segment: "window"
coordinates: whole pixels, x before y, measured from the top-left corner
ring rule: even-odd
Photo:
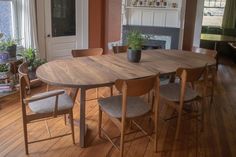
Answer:
[[[204,26],[216,26],[221,27],[223,18],[224,11],[226,0],[205,0],[204,2],[203,25]]]
[[[0,0],[0,32],[4,34],[6,37],[10,37],[13,38],[14,36],[13,15],[13,8],[12,1],[2,0]]]

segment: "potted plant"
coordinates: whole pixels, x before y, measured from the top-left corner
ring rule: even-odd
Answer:
[[[36,77],[36,69],[41,65],[47,62],[45,61],[47,60],[40,59],[38,56],[37,51],[36,49],[28,48],[26,49],[19,54],[18,55],[24,58],[24,61],[28,63],[29,73],[31,74],[29,74],[31,79],[35,79]]]
[[[0,64],[0,79],[4,79],[8,77],[10,72],[10,68],[9,64]]]
[[[4,49],[4,48],[2,44],[2,40],[1,40],[3,37],[3,33],[0,33],[0,61],[4,61],[8,59],[9,57],[8,58],[8,54]]]
[[[17,41],[17,40],[9,38],[8,39],[2,40],[1,39],[0,46],[0,50],[3,51],[7,52],[9,57],[12,58],[16,57]]]
[[[141,53],[142,47],[143,44],[146,39],[146,37],[142,35],[139,31],[131,31],[130,33],[129,31],[128,37],[127,37],[129,49],[128,50],[127,56],[129,61],[132,62],[136,62],[136,63],[140,62],[141,57]]]

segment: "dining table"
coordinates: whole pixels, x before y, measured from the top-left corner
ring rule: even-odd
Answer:
[[[216,64],[216,60],[213,58],[203,54],[195,53],[189,51],[177,50],[146,50],[142,52],[141,62],[137,63],[129,62],[127,59],[127,53],[113,54],[98,56],[83,57],[79,58],[64,59],[54,60],[42,65],[37,69],[36,74],[39,79],[44,82],[50,85],[64,87],[68,87],[74,89],[73,96],[75,97],[73,98],[80,97],[80,110],[78,111],[80,114],[80,121],[79,125],[80,129],[80,147],[86,147],[86,117],[85,113],[86,105],[86,91],[93,88],[104,87],[108,85],[113,85],[117,79],[136,79],[158,74],[163,75],[167,75],[174,74],[178,67],[187,68],[194,68],[207,66],[213,66]],[[79,94],[76,93],[80,90]]]
[[[219,58],[219,52],[217,50],[218,43],[223,43],[227,42],[225,43],[232,42],[236,42],[236,37],[232,36],[225,35],[215,34],[201,34],[201,40],[203,41],[207,41],[214,42],[214,50],[216,50],[218,52],[216,58],[216,62],[217,68],[218,70]]]

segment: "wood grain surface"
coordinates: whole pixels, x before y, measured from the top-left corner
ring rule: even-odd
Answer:
[[[235,123],[236,119],[236,96],[235,91],[236,77],[236,65],[230,61],[218,66],[219,67],[215,89],[214,101],[212,105],[206,105],[206,120],[204,132],[200,132],[200,123],[194,119],[190,119],[191,115],[184,116],[185,118],[182,122],[180,136],[181,140],[174,143],[174,139],[176,124],[176,120],[165,122],[160,119],[169,117],[173,114],[173,109],[164,104],[160,105],[160,115],[158,141],[158,152],[154,154],[153,147],[153,142],[146,138],[141,139],[125,144],[125,157],[236,157],[236,127]],[[87,123],[89,127],[86,139],[89,147],[85,149],[79,147],[79,127],[75,127],[76,145],[73,145],[70,137],[64,137],[57,139],[38,143],[30,145],[30,156],[25,155],[22,125],[22,119],[21,106],[19,100],[19,96],[13,96],[6,100],[0,101],[2,108],[0,111],[0,157],[68,157],[103,157],[107,156],[114,157],[119,157],[119,151],[112,147],[109,141],[105,140],[101,140],[98,136],[98,105],[96,100],[88,102],[86,106],[86,113]],[[44,121],[29,125],[29,140],[36,140],[48,136]],[[53,134],[70,133],[70,128],[68,124],[65,128],[63,118],[48,120],[49,127]],[[109,119],[105,115],[103,121],[103,126],[111,136],[115,136],[119,135],[118,130]],[[93,98],[97,95],[95,89],[88,91],[87,95],[89,99]],[[32,94],[43,92],[47,89],[44,87],[32,89]],[[76,103],[74,108],[75,118],[79,118],[78,112],[80,104]],[[99,92],[106,97],[110,94],[106,87]],[[129,139],[140,135],[139,133],[125,137]]]
[[[169,74],[175,72],[177,68],[181,67],[186,68],[193,68],[205,66],[206,64],[211,65],[215,65],[215,60],[205,55],[201,54],[192,53],[187,51],[175,50],[149,50],[147,51],[143,51],[142,56],[140,63],[132,63],[127,60],[126,53],[122,54],[110,55],[97,56],[69,59],[57,60],[47,63],[43,65],[38,68],[36,73],[38,78],[43,81],[49,84],[59,86],[78,88],[91,88],[103,86],[109,84],[114,84],[115,80],[120,79],[131,79],[140,78],[161,73],[161,75]]]

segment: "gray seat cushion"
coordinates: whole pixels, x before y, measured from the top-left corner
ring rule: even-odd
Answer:
[[[103,111],[107,113],[110,116],[116,118],[121,118],[122,116],[122,96],[112,96],[114,97],[103,98],[98,100],[98,102]],[[127,97],[127,108],[126,117],[128,118],[132,118],[136,117],[141,116],[149,112],[151,109],[150,105],[147,104],[144,100],[139,97]]]
[[[160,86],[160,96],[170,101],[175,102],[179,102],[180,96],[180,90],[181,88],[180,83],[168,83],[170,84]],[[188,86],[186,86],[186,91],[184,101],[190,101],[198,97],[199,95],[199,94]]]
[[[33,111],[31,112],[38,113],[50,113],[54,111],[55,105],[56,96],[52,97],[51,97],[44,99],[29,103],[29,108]],[[73,102],[70,96],[66,94],[66,92],[63,94],[59,95],[58,100],[58,111],[66,110],[67,109],[71,109],[73,106]],[[62,90],[53,90],[55,91],[51,91],[42,93],[32,96],[32,98],[35,97],[41,96],[45,96],[49,94],[54,93]]]

